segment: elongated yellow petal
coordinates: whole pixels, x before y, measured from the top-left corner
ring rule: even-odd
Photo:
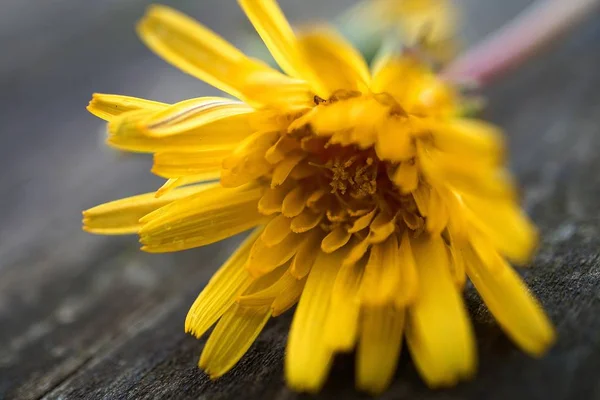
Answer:
[[[311,194],[312,193],[301,186],[299,186],[293,190],[286,195],[282,204],[282,212],[285,216],[290,217],[295,217],[299,215],[304,209],[306,205],[306,201]]]
[[[255,240],[259,237],[262,230],[258,229],[250,235],[245,240],[210,280],[191,307],[187,315],[185,322],[185,332],[190,333],[199,338],[210,328],[235,301],[236,297],[244,291],[251,283],[252,279],[244,266],[250,253],[250,250]]]
[[[167,195],[159,199],[155,198],[155,193],[148,193],[135,196],[114,201],[97,206],[83,212],[83,229],[88,232],[99,234],[108,234],[112,235],[123,234],[136,234],[143,225],[139,221],[142,217],[152,212],[165,205],[199,192],[210,187],[209,183],[188,187],[173,191]]]
[[[307,155],[300,152],[297,153],[292,153],[276,166],[273,172],[271,183],[271,187],[275,187],[283,184],[288,177],[292,171]]]
[[[217,324],[214,330],[206,343],[198,365],[202,368],[210,375],[211,379],[215,379],[229,371],[246,352],[255,340],[271,316],[271,309],[269,306],[255,307],[247,307],[234,303],[229,308]]]
[[[538,236],[536,229],[516,204],[504,201],[493,201],[472,196],[462,196],[465,205],[473,212],[468,214],[469,221],[481,232],[488,237],[499,251],[513,262],[520,264],[525,264],[529,262],[534,251],[537,246]]]
[[[375,67],[371,89],[375,93],[389,93],[402,106],[404,110],[409,111],[417,100],[418,90],[423,78],[427,73],[422,63],[410,56],[401,57],[403,56],[390,55],[381,59]],[[396,84],[401,81],[404,84]]]
[[[295,313],[287,343],[287,350],[285,362],[285,373],[288,384],[295,390],[313,392],[317,391],[322,387],[331,364],[333,353],[324,338],[325,325],[329,310],[333,285],[347,251],[343,249],[329,254],[318,251],[318,255],[310,273]]]
[[[289,24],[275,0],[238,0],[238,1],[248,18],[279,65],[289,76],[302,79],[310,82],[317,94],[325,95],[325,90],[318,87],[318,83],[313,80],[313,74],[305,60],[299,46],[298,40]]]
[[[351,130],[353,133],[352,137],[363,146],[373,144],[376,138],[373,127],[385,117],[389,114],[389,109],[378,102],[371,98],[356,97],[322,106],[315,107],[311,111],[295,121],[287,128],[290,132],[300,128],[309,123],[314,130],[315,134],[321,136],[330,136],[339,131]],[[372,136],[364,138],[355,137],[357,133],[366,134],[366,128],[370,128],[373,132]]]
[[[357,354],[356,375],[356,387],[372,394],[378,394],[384,391],[389,385],[396,369],[401,348],[404,326],[405,314],[404,310],[399,310],[391,306],[383,307],[362,307],[362,314],[360,338]]]
[[[216,121],[225,120],[231,117],[250,113],[254,111],[253,108],[242,102],[220,97],[202,97],[188,100],[177,103],[151,115],[151,116],[140,123],[140,128],[148,135],[152,137],[160,137],[191,132],[201,127]]]
[[[407,331],[408,343],[414,360],[419,371],[429,386],[436,387],[456,384],[459,379],[469,377],[475,372],[476,360],[473,333],[461,298],[451,276],[448,255],[442,238],[423,235],[412,241],[415,258],[418,266],[419,280],[419,295],[409,310],[410,323]]]
[[[352,247],[343,263],[345,265],[357,263],[365,254],[371,245],[367,236],[367,238],[352,246]]]
[[[356,219],[353,224],[348,230],[348,232],[353,233],[359,232],[361,230],[367,228],[373,219],[375,215],[377,209],[373,209],[373,210],[366,214]]]
[[[148,9],[147,13],[138,25],[138,33],[145,44],[163,58],[184,71],[212,85],[237,97],[242,98],[238,85],[231,85],[232,78],[244,68],[249,60],[238,50],[213,32],[186,16],[170,8],[163,6],[154,5]]]
[[[325,327],[325,339],[330,347],[335,351],[351,351],[355,344],[359,329],[359,324],[360,302],[358,296],[358,292],[362,277],[363,265],[350,264],[342,266],[333,285],[331,297],[331,304],[328,314]]]
[[[273,169],[272,165],[265,160],[265,152],[271,145],[277,141],[278,136],[277,132],[268,132],[258,131],[250,135],[240,142],[227,158],[223,159],[221,182],[224,187],[236,187],[252,181]]]
[[[455,283],[459,289],[463,287],[466,281],[464,253],[465,245],[466,244],[462,241],[455,238],[457,237],[449,233],[451,240],[451,245],[449,246],[452,263],[452,273]]]
[[[156,175],[167,178],[176,178],[186,176],[205,174],[214,174],[220,171],[223,159],[233,151],[231,147],[219,148],[210,149],[194,152],[162,152],[154,154],[154,161],[152,171]]]
[[[90,113],[108,122],[112,120],[115,117],[129,111],[140,110],[149,110],[158,111],[168,107],[168,104],[134,97],[111,94],[94,93],[87,109]]]
[[[266,151],[265,156],[266,160],[272,164],[276,164],[282,161],[288,153],[301,147],[298,142],[295,138],[288,136],[281,136],[276,143],[272,146]]]
[[[272,316],[276,316],[280,315],[295,305],[300,297],[306,282],[306,278],[302,278],[304,279],[296,280],[295,282],[289,289],[282,292],[276,297],[271,306],[272,310]]]
[[[276,282],[265,288],[248,294],[244,294],[236,300],[240,305],[247,306],[258,307],[266,305],[270,306],[273,303],[274,299],[284,292],[291,290],[298,281],[295,277],[290,274],[288,268]],[[285,266],[281,267],[285,269]]]
[[[262,188],[255,188],[245,191],[215,188],[213,192],[207,193],[203,196],[194,196],[183,201],[171,203],[169,208],[160,215],[152,215],[140,231],[140,241],[143,245],[142,250],[150,252],[159,252],[176,251],[201,246],[215,242],[242,232],[265,222],[265,217],[258,213],[257,206],[258,200],[262,194]]]
[[[396,162],[408,160],[415,156],[416,151],[413,143],[413,139],[411,135],[411,125],[407,118],[403,117],[387,117],[380,125],[377,130],[377,141],[375,145],[375,149],[379,158]]]
[[[322,240],[324,235],[320,229],[314,229],[308,232],[304,240],[300,245],[292,261],[290,268],[290,273],[298,279],[301,279],[308,275],[319,253],[319,245]]]
[[[321,243],[321,250],[327,253],[331,253],[337,250],[346,244],[351,239],[351,234],[343,226],[339,226],[327,234]]]
[[[483,163],[476,159],[470,159],[467,163],[464,156],[443,153],[434,149],[426,150],[420,147],[418,162],[424,174],[430,181],[438,186],[449,186],[462,194],[480,196],[493,200],[498,199],[505,201],[513,201],[516,197],[511,178],[505,170]]]
[[[368,67],[361,54],[340,35],[329,26],[323,26],[311,29],[299,35],[298,44],[306,59],[314,71],[318,72],[314,75],[319,79],[321,86],[327,90],[327,97],[339,89],[365,92],[370,82],[370,75]]]
[[[289,185],[283,185],[275,187],[266,189],[258,204],[258,208],[261,213],[265,215],[270,215],[281,211],[283,201],[288,192],[291,190]]]
[[[440,235],[447,225],[449,216],[446,208],[447,200],[441,196],[440,191],[431,188],[429,199],[429,203],[428,207],[429,213],[426,220],[426,229],[434,236]]]
[[[429,199],[431,190],[429,186],[421,182],[416,189],[412,193],[414,199],[420,214],[425,217],[429,214],[429,206],[430,202]]]
[[[156,198],[160,198],[173,190],[182,186],[200,182],[213,183],[217,179],[219,178],[220,174],[220,170],[212,170],[200,174],[168,179],[156,192],[155,195]]]
[[[521,347],[526,351],[536,356],[542,355],[555,340],[555,334],[551,323],[536,300],[532,296],[516,272],[498,254],[493,261],[495,265],[485,265],[472,249],[468,249],[464,252],[465,258],[465,264],[469,277],[486,304],[507,334]]]
[[[418,169],[414,161],[407,161],[401,162],[394,175],[393,178],[394,183],[400,187],[401,191],[405,194],[413,192],[418,186],[418,182],[419,178],[418,173]]]
[[[139,152],[149,152],[172,151],[188,152],[236,145],[252,133],[253,131],[249,123],[247,115],[236,116],[214,122],[203,126],[195,130],[183,134],[157,138],[145,135],[139,127],[140,123],[153,115],[154,111],[148,110],[137,110],[127,112],[113,118],[108,125],[109,133],[107,143],[111,146],[124,150]]]
[[[369,234],[368,239],[370,243],[380,243],[384,241],[393,233],[396,228],[395,216],[389,213],[382,211],[380,211],[374,219],[370,225],[370,230]]]
[[[274,97],[273,102],[281,102],[283,96],[293,92],[306,93],[308,88],[303,88],[302,84],[290,79],[261,62],[249,58],[216,34],[188,17],[166,6],[153,5],[137,27],[138,33],[147,46],[167,61],[186,72],[238,98],[259,103]],[[308,95],[294,96],[305,101]],[[257,87],[263,90],[257,91]],[[274,92],[268,92],[272,88]]]
[[[415,261],[411,247],[408,233],[405,231],[402,237],[400,246],[398,252],[398,260],[400,268],[400,282],[398,288],[398,293],[396,294],[395,303],[398,308],[404,307],[414,301],[418,292],[419,280]]]
[[[452,153],[459,156],[467,157],[471,160],[474,158],[488,163],[495,164],[503,160],[504,152],[504,143],[501,131],[493,125],[483,121],[471,119],[447,119],[442,122],[438,120],[430,119],[426,119],[421,122],[421,128],[433,136],[435,147],[445,152]]]
[[[390,235],[390,237],[380,244],[376,244],[372,246],[370,256],[366,266],[365,271],[360,290],[360,298],[363,304],[370,306],[382,306],[392,301],[399,288],[401,269],[399,255],[399,247],[396,235]]]
[[[262,235],[261,239],[267,247],[272,247],[282,242],[291,232],[290,227],[291,219],[284,216],[280,214],[274,218],[266,225]]]
[[[324,214],[315,212],[309,209],[305,209],[302,213],[292,219],[291,228],[292,232],[300,233],[308,231],[316,227],[322,219]]]
[[[290,260],[298,250],[305,236],[304,234],[289,233],[282,242],[272,247],[268,247],[263,240],[258,240],[253,247],[248,261],[247,268],[253,276],[260,276],[267,273],[284,264]]]

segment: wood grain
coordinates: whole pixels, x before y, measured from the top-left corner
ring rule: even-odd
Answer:
[[[135,238],[104,238],[80,232],[80,210],[108,200],[154,189],[160,182],[148,174],[151,159],[108,152],[101,144],[101,123],[85,113],[84,107],[94,91],[125,93],[169,102],[214,92],[155,58],[137,42],[132,26],[148,2],[140,0],[125,2],[110,1],[88,8],[63,0],[48,8],[48,18],[26,19],[33,1],[8,0],[8,10],[29,23],[22,25],[3,14],[0,41],[12,56],[2,61],[0,72],[0,102],[2,106],[0,166],[0,399],[157,398],[246,399],[261,398],[286,399],[305,398],[286,389],[282,377],[284,347],[291,317],[289,313],[272,321],[238,366],[214,383],[195,367],[203,342],[183,334],[183,320],[191,302],[239,239],[177,254],[149,255],[138,252]],[[510,136],[511,164],[522,186],[525,206],[541,229],[543,242],[532,269],[521,271],[557,326],[559,341],[543,360],[532,360],[516,349],[502,333],[475,293],[468,291],[467,300],[477,334],[480,364],[477,380],[447,391],[429,391],[419,379],[407,354],[402,357],[396,379],[383,399],[506,399],[600,399],[600,227],[599,222],[600,172],[600,21],[597,14],[549,53],[487,90],[489,119],[503,126]],[[189,1],[172,2],[231,39],[249,28],[238,9],[217,0],[199,2]],[[365,398],[353,390],[353,361],[351,355],[338,357],[325,389],[317,398]],[[284,2],[284,9],[298,16],[335,15],[334,7],[314,0],[312,14],[296,3]],[[498,23],[503,7],[489,1],[472,12],[497,16],[472,26]],[[505,2],[515,11],[528,1]]]

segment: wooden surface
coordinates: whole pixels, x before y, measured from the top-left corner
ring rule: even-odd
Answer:
[[[101,202],[157,188],[159,181],[147,172],[151,164],[149,157],[123,156],[102,148],[102,124],[83,110],[93,91],[124,93],[170,102],[213,92],[154,57],[136,40],[132,27],[148,1],[4,0],[0,24],[0,103],[2,107],[0,165],[0,399],[154,398],[203,399],[304,398],[286,389],[282,377],[282,360],[291,314],[272,320],[242,362],[218,382],[211,382],[195,366],[204,342],[183,334],[183,320],[191,302],[235,244],[236,240],[178,254],[150,255],[139,252],[135,238],[106,238],[80,232],[80,211]],[[384,399],[508,399],[600,399],[600,73],[600,20],[597,14],[549,53],[489,89],[489,118],[504,127],[510,136],[511,164],[521,184],[526,208],[541,228],[543,243],[532,268],[522,273],[557,326],[559,342],[543,360],[533,360],[522,354],[505,337],[473,291],[466,294],[478,341],[480,365],[477,379],[450,390],[430,391],[420,381],[407,354],[402,357],[396,379]],[[233,1],[168,1],[230,38],[238,38],[248,27]],[[473,18],[466,28],[474,35],[493,28],[528,2],[515,0],[505,2],[471,1]],[[365,398],[353,390],[353,363],[351,355],[337,358],[328,383],[318,398]],[[297,19],[309,16],[331,16],[351,1],[283,2],[284,9]]]

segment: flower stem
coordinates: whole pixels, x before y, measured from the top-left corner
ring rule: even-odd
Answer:
[[[488,84],[508,71],[520,65],[539,52],[559,36],[565,33],[594,11],[600,4],[600,0],[537,0],[514,19],[454,60],[442,73],[444,77],[455,82],[467,83],[471,82],[480,85]]]

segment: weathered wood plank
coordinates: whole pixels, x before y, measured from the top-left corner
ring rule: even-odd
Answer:
[[[282,362],[290,314],[272,321],[244,359],[230,374],[212,383],[195,366],[203,343],[183,334],[183,320],[188,307],[215,268],[223,261],[234,242],[177,254],[156,256],[138,253],[134,239],[94,237],[79,231],[79,210],[103,201],[155,188],[159,181],[147,175],[150,160],[137,157],[119,157],[98,147],[99,123],[82,111],[92,91],[121,92],[169,101],[206,94],[206,87],[153,58],[136,40],[131,27],[147,2],[118,3],[97,18],[87,16],[57,40],[60,48],[35,54],[22,54],[23,63],[0,71],[3,136],[10,132],[10,146],[0,146],[0,221],[0,398],[38,399],[105,398],[205,398],[209,399],[302,398],[284,388]],[[600,196],[600,128],[599,23],[596,17],[553,52],[489,89],[489,117],[509,131],[513,167],[522,183],[527,208],[541,228],[544,240],[533,269],[522,272],[556,324],[560,336],[556,347],[541,361],[529,359],[510,344],[473,292],[467,295],[478,339],[481,364],[477,380],[451,390],[430,391],[421,383],[407,355],[403,356],[395,382],[384,398],[557,398],[600,398],[598,371],[600,367],[600,229],[598,211]],[[179,6],[230,37],[244,25],[241,13],[220,6],[221,1],[195,2],[185,0]],[[351,356],[340,357],[320,398],[362,398],[352,387],[354,365]]]

